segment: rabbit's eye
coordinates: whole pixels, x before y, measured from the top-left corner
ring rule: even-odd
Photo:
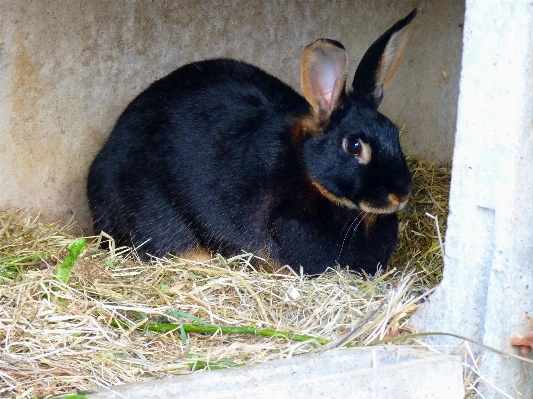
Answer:
[[[360,157],[363,149],[363,146],[359,140],[354,138],[345,138],[343,141],[343,146],[345,151],[349,154],[355,156]]]

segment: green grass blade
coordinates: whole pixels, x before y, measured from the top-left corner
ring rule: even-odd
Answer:
[[[9,264],[13,263],[24,262],[34,260],[40,260],[43,258],[49,257],[50,253],[48,252],[44,252],[46,253],[41,253],[24,256],[11,258],[4,258],[0,259],[0,264],[4,264],[5,263]]]
[[[296,341],[301,341],[314,340],[322,345],[330,343],[330,340],[312,336],[306,335],[282,332],[268,329],[260,329],[254,326],[237,327],[233,326],[200,325],[192,324],[155,323],[150,323],[149,328],[142,328],[151,331],[164,333],[179,329],[183,335],[184,332],[189,333],[194,333],[213,334],[217,332],[224,334],[244,334],[257,335],[269,337],[274,337]],[[125,323],[119,322],[113,319],[110,324],[117,327],[120,325],[127,328],[130,327]]]
[[[86,246],[86,242],[84,238],[79,238],[72,243],[67,249],[68,254],[58,266],[56,276],[59,280],[65,284],[68,284],[69,279],[72,273],[75,263],[79,256]]]
[[[181,323],[181,318],[187,318],[198,323],[202,325],[209,326],[215,326],[212,324],[208,323],[197,317],[189,313],[185,312],[179,312],[171,311],[166,313],[167,314],[174,317],[178,318]]]

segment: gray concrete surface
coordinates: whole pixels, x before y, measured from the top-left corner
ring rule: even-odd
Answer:
[[[183,0],[179,1],[53,0],[0,0],[0,180],[0,207],[28,208],[34,214],[41,212],[44,221],[69,220],[73,215],[83,228],[90,225],[85,189],[87,171],[91,161],[106,139],[117,117],[128,103],[151,82],[187,62],[220,56],[237,58],[256,64],[300,90],[300,59],[304,46],[323,36],[339,40],[346,46],[351,75],[366,48],[393,23],[422,3],[422,11],[414,22],[414,33],[398,72],[388,88],[381,110],[400,125],[406,125],[410,131],[402,138],[408,151],[441,161],[451,160],[456,115],[464,0],[399,0],[377,1],[325,0],[263,1],[251,0],[211,1]]]
[[[532,329],[529,318],[533,309],[533,208],[530,203],[533,196],[533,68],[533,3],[526,1],[510,1],[488,2],[480,0],[467,0],[464,43],[457,130],[453,162],[450,208],[446,238],[446,252],[443,282],[421,310],[410,320],[420,331],[444,331],[465,335],[498,349],[517,354],[517,350],[509,345],[510,337],[523,335]],[[502,398],[502,394],[489,386],[488,381],[512,397],[531,398],[533,394],[533,366],[474,346],[475,354],[481,354],[480,364],[483,377],[479,386],[486,398]],[[432,339],[432,343],[453,344],[459,341],[440,337]]]
[[[363,348],[365,349],[342,350],[273,361],[251,366],[172,377],[140,383],[116,386],[111,389],[103,389],[87,398],[92,399],[190,398],[195,397],[206,399],[254,398],[275,399],[355,398],[368,399],[423,399],[462,399],[464,395],[461,360],[456,357],[431,354],[425,351],[402,348]]]

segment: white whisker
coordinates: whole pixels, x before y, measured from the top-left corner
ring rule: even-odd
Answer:
[[[362,211],[358,211],[360,212],[355,216],[353,220],[350,224],[343,239],[339,253],[337,257],[337,262],[339,262],[343,249],[349,235],[350,235],[350,230],[352,235],[355,233],[358,227],[364,219],[366,215],[367,214]],[[352,226],[357,222],[358,220],[358,222],[352,230]]]

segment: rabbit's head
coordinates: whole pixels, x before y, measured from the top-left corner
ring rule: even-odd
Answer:
[[[411,176],[399,143],[399,130],[391,121],[377,111],[383,95],[383,90],[395,73],[403,54],[410,33],[409,24],[416,15],[415,10],[385,33],[367,50],[356,71],[351,91],[345,92],[346,75],[344,47],[334,40],[320,39],[305,48],[302,60],[302,85],[303,93],[310,105],[310,113],[300,119],[297,130],[301,148],[302,158],[310,181],[323,196],[340,205],[374,214],[391,213],[404,207],[408,200],[411,188]]]

